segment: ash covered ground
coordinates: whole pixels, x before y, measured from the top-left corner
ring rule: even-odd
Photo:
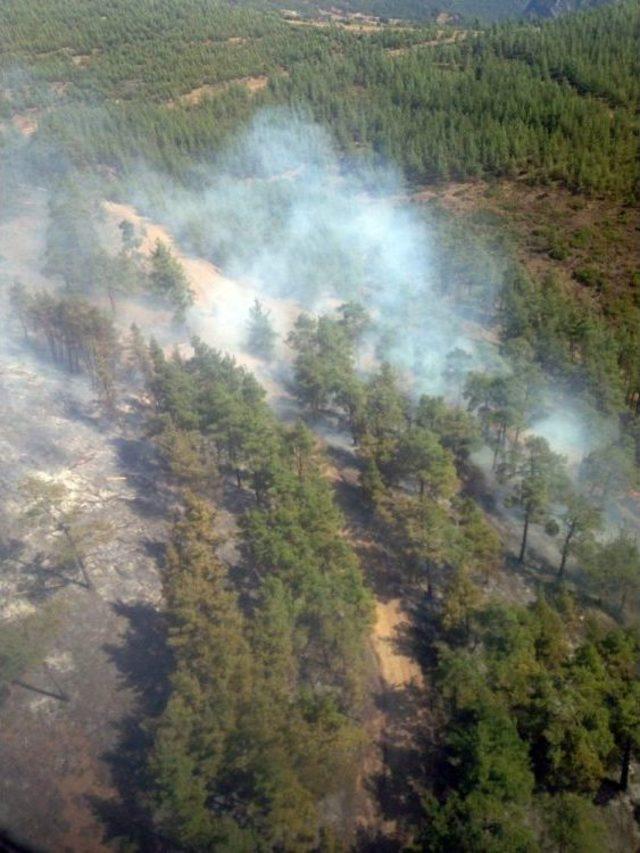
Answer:
[[[87,378],[62,375],[11,341],[0,353],[0,498],[4,507],[5,557],[0,584],[2,618],[24,615],[55,601],[58,625],[44,664],[25,674],[22,684],[14,684],[0,712],[0,761],[3,767],[0,800],[0,824],[20,841],[48,849],[102,850],[103,821],[117,793],[114,783],[125,768],[115,766],[112,752],[127,733],[135,739],[135,720],[143,705],[160,700],[167,661],[161,657],[160,577],[157,563],[165,528],[166,496],[150,487],[156,462],[151,445],[140,437],[140,414],[132,400],[124,402],[119,420],[104,420]],[[109,539],[88,547],[85,564],[94,589],[88,589],[73,570],[60,571],[48,556],[52,534],[47,528],[29,530],[21,519],[20,483],[33,474],[67,486],[67,502],[84,522],[95,529],[108,525]]]

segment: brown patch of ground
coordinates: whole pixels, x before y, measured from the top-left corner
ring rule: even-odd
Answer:
[[[82,67],[84,68],[89,66],[91,62],[92,58],[92,54],[77,54],[71,57],[72,64],[78,67]]]
[[[500,184],[488,193],[487,207],[505,221],[516,237],[521,258],[534,272],[554,271],[607,297],[627,290],[631,286],[634,272],[640,271],[640,209],[605,199],[575,195],[560,187],[544,188],[529,187],[518,182]]]
[[[265,89],[268,85],[269,79],[266,75],[253,76],[238,78],[228,81],[211,84],[203,84],[187,92],[168,102],[167,106],[173,108],[178,104],[183,106],[192,107],[197,106],[205,100],[227,90],[234,85],[244,86],[250,94],[254,94]]]
[[[404,196],[399,200],[403,202],[408,200],[415,203],[426,203],[436,200],[447,209],[455,213],[467,213],[477,208],[487,192],[487,182],[479,181],[449,182],[445,184],[428,186],[415,191],[409,196]]]
[[[288,24],[299,27],[318,28],[322,28],[335,27],[353,32],[367,33],[378,32],[382,29],[383,24],[373,23],[353,23],[346,21],[336,19],[326,20],[307,20],[286,18]]]
[[[387,55],[392,56],[398,56],[405,55],[418,49],[426,47],[433,47],[447,44],[451,44],[462,41],[467,37],[469,31],[463,30],[459,30],[452,33],[448,31],[438,31],[435,38],[423,41],[417,42],[409,46],[397,48],[390,48],[386,50]]]
[[[62,97],[65,95],[69,88],[71,84],[67,81],[55,81],[50,83],[50,87],[57,97]]]
[[[147,257],[152,253],[158,240],[166,244],[182,265],[195,296],[195,310],[189,312],[188,322],[191,334],[198,334],[206,343],[233,354],[237,361],[255,373],[273,401],[283,396],[284,392],[281,384],[261,360],[244,351],[246,322],[255,299],[259,299],[270,313],[274,328],[279,336],[277,347],[279,356],[285,360],[290,357],[285,342],[286,336],[302,309],[296,301],[266,297],[260,282],[231,279],[210,261],[185,254],[166,228],[144,218],[130,205],[107,202],[103,205],[113,232],[122,220],[132,221],[141,240],[140,252]],[[140,325],[144,330],[147,325],[143,321]],[[152,325],[148,333],[154,334]]]
[[[26,111],[24,114],[17,114],[11,117],[11,124],[23,135],[28,137],[32,135],[37,131],[39,124],[39,116],[41,115],[41,111],[36,109]]]
[[[238,82],[243,83],[248,89],[252,93],[263,90],[268,85],[268,77],[263,75],[251,77],[243,78]]]
[[[322,28],[335,27],[355,32],[378,32],[382,30],[388,31],[406,30],[407,26],[401,19],[387,19],[383,20],[378,16],[357,12],[351,13],[333,8],[327,10],[319,10],[315,16],[306,18],[301,17],[298,12],[289,10],[280,10],[287,23],[297,26],[318,27]]]
[[[404,613],[401,599],[396,599],[385,600],[378,599],[376,603],[376,619],[372,638],[373,644],[381,675],[387,686],[395,688],[408,686],[412,682],[422,684],[422,674],[419,666],[414,658],[399,650],[399,637],[408,625],[408,619]]]

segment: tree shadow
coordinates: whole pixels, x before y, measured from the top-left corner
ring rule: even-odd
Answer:
[[[504,562],[505,571],[517,577],[533,592],[542,589],[552,601],[559,593],[568,591],[583,611],[596,609],[601,611],[615,622],[623,622],[623,615],[614,602],[608,601],[596,593],[589,590],[589,579],[582,567],[572,560],[568,564],[564,576],[559,578],[557,566],[533,547],[531,547],[524,562],[520,563],[514,554],[506,554]]]
[[[70,702],[70,698],[68,694],[61,685],[55,673],[45,661],[40,668],[45,677],[47,686],[43,687],[32,683],[35,672],[27,682],[21,678],[15,678],[11,683],[24,689],[31,692],[66,703]],[[40,681],[43,681],[41,676]]]
[[[18,840],[10,831],[0,828],[0,853],[42,853],[43,848],[39,848],[29,845],[27,845]]]
[[[360,471],[362,466],[355,453],[355,449],[350,447],[330,445],[325,450],[325,454],[335,465],[341,471],[348,469],[353,469]]]
[[[164,567],[166,559],[166,552],[167,546],[165,541],[146,538],[141,543],[144,551],[157,565],[161,569]]]
[[[80,578],[75,568],[70,566],[65,562],[55,563],[43,552],[38,552],[31,561],[21,563],[21,593],[32,603],[42,603],[54,596],[57,592],[70,586],[76,586],[85,590],[89,588],[84,580]]]
[[[25,550],[25,545],[24,540],[12,538],[7,538],[3,540],[0,538],[0,562],[6,562],[12,560],[18,561]]]
[[[60,404],[63,416],[68,420],[81,423],[98,431],[103,431],[104,428],[103,421],[99,414],[91,413],[87,412],[87,405],[86,401],[82,401],[65,391],[59,390],[53,394],[55,402]]]
[[[414,683],[403,686],[385,686],[376,697],[376,705],[385,716],[386,723],[380,742],[383,761],[381,770],[375,773],[366,781],[365,786],[378,804],[379,812],[384,820],[396,822],[400,827],[415,824],[421,813],[419,790],[425,772],[424,759],[427,749],[425,738],[425,716],[428,706],[424,688]]]
[[[356,853],[398,853],[405,848],[405,844],[399,839],[390,837],[378,829],[369,829],[361,827],[357,832],[353,848]]]
[[[150,790],[151,782],[147,761],[152,737],[145,724],[148,719],[158,715],[163,709],[169,696],[169,676],[172,670],[172,656],[167,640],[165,619],[161,613],[149,604],[137,602],[133,604],[118,602],[112,606],[118,616],[126,618],[129,624],[121,644],[108,644],[103,648],[118,670],[122,686],[135,694],[135,703],[132,712],[117,724],[118,738],[116,747],[101,757],[109,766],[117,794],[115,798],[92,797],[90,801],[93,809],[104,824],[104,842],[127,838],[134,843],[139,851],[150,851],[159,849],[148,804],[144,802],[141,792]]]
[[[114,437],[110,442],[116,451],[119,469],[125,478],[127,483],[135,492],[135,497],[127,501],[135,513],[146,518],[165,518],[176,499],[172,490],[160,487],[166,479],[164,469],[155,449],[148,440]]]
[[[433,600],[430,600],[424,592],[415,589],[405,591],[403,598],[403,611],[406,615],[406,621],[399,623],[395,629],[395,635],[391,641],[394,649],[398,654],[416,661],[424,673],[429,671],[436,665],[438,658],[436,643],[442,636],[439,619],[435,609]]]
[[[485,474],[479,466],[468,460],[465,464],[463,471],[461,472],[463,484],[461,494],[474,500],[488,515],[494,515],[497,511],[498,507],[495,492],[488,480]]]
[[[620,785],[615,781],[611,779],[604,779],[601,783],[599,788],[595,795],[594,802],[597,806],[605,806],[614,799],[620,796],[621,790]]]
[[[350,543],[359,558],[368,586],[378,598],[386,601],[393,598],[405,597],[407,593],[406,580],[402,575],[399,561],[393,554],[380,533],[376,531],[374,514],[364,499],[361,487],[358,482],[340,478],[333,483],[334,499],[347,521]]]
[[[255,494],[249,487],[245,481],[242,486],[238,486],[231,474],[227,472],[222,478],[220,491],[218,498],[220,506],[235,516],[241,516],[246,512],[256,507],[256,499]]]

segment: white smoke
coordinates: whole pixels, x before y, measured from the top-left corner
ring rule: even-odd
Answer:
[[[159,181],[136,177],[133,192],[139,207],[165,221],[184,247],[219,264],[229,278],[248,283],[249,289],[267,298],[294,301],[307,311],[320,312],[351,298],[362,303],[371,314],[376,330],[372,343],[378,357],[387,359],[413,378],[416,390],[440,394],[447,391],[443,377],[446,355],[457,347],[470,354],[469,369],[481,369],[486,361],[486,346],[469,332],[468,312],[438,275],[428,225],[413,207],[393,202],[405,193],[400,177],[390,169],[367,171],[338,157],[326,131],[284,110],[260,112],[240,139],[218,159],[215,168],[198,170],[195,190],[164,185],[164,193],[158,192]],[[486,299],[491,302],[493,281],[487,281]],[[246,315],[237,317],[238,324],[246,324]]]

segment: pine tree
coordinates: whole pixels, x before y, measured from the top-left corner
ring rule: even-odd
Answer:
[[[250,311],[248,331],[247,346],[249,352],[269,362],[273,358],[277,336],[270,320],[270,312],[264,309],[260,301],[256,299]]]
[[[193,303],[194,295],[181,264],[173,255],[166,244],[158,240],[154,251],[151,256],[151,262],[150,281],[153,291],[160,296],[168,300],[175,310],[175,317],[177,321],[183,321],[187,310]]]
[[[521,459],[516,456],[516,482],[509,502],[522,508],[524,519],[522,540],[518,560],[524,562],[530,524],[544,521],[554,498],[560,496],[566,488],[566,477],[563,457],[551,451],[545,439],[534,436],[527,439]]]
[[[224,797],[224,779],[242,759],[243,750],[233,743],[233,732],[238,720],[250,707],[252,668],[243,620],[224,568],[216,554],[217,538],[213,532],[214,515],[207,503],[187,492],[184,517],[175,524],[167,552],[167,564],[163,581],[169,631],[169,643],[173,650],[176,667],[171,679],[172,691],[165,710],[154,725],[154,743],[149,766],[154,777],[157,818],[164,832],[178,843],[201,849],[219,842],[220,827],[209,806],[213,799]]]

